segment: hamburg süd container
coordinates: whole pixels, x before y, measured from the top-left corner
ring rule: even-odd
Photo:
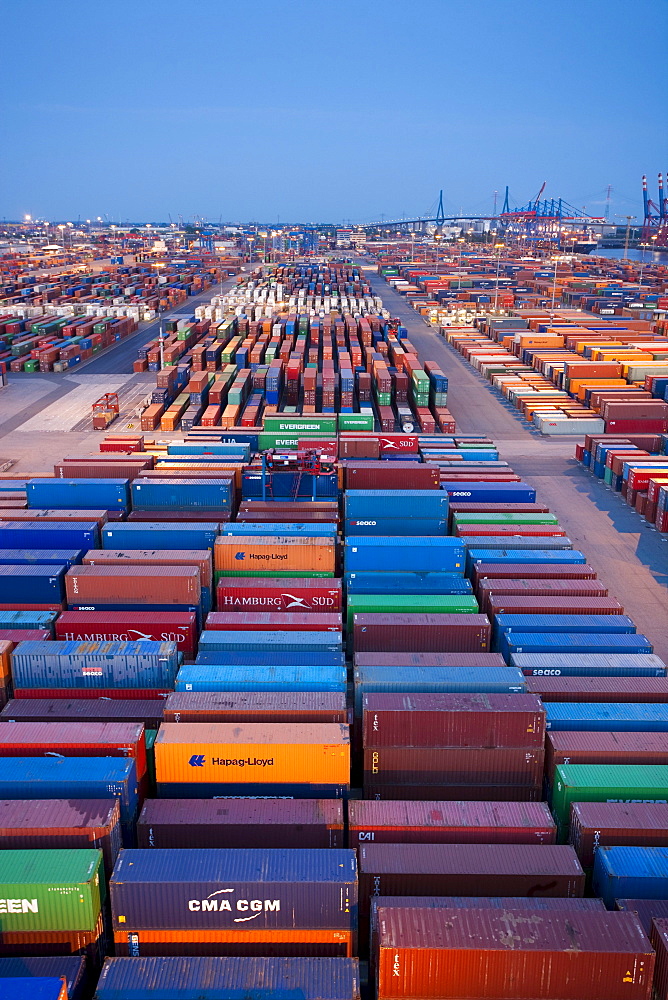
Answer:
[[[240,849],[340,848],[345,846],[343,802],[333,799],[189,799],[146,799],[137,824],[137,839],[139,848],[217,848]]]
[[[189,659],[195,658],[197,642],[197,625],[195,613],[178,611],[171,612],[159,611],[144,612],[118,611],[64,611],[58,618],[56,624],[56,638],[62,641],[113,642],[126,642],[147,641],[176,643],[177,650]]]
[[[2,917],[2,932],[64,931],[93,931],[97,925],[101,907],[103,870],[101,850],[83,848],[78,850],[51,849],[9,850],[0,851],[0,888],[4,897],[0,902]]]
[[[593,866],[595,854],[600,847],[615,846],[655,846],[668,847],[668,804],[655,802],[643,803],[621,802],[573,802],[571,808],[569,840],[579,857],[583,868],[589,869]]]
[[[610,846],[600,848],[596,851],[593,876],[593,892],[600,897],[610,909],[616,899],[641,898],[660,900],[668,900],[668,847],[648,846]]]
[[[563,836],[569,828],[571,804],[577,801],[595,802],[634,801],[667,803],[668,799],[668,765],[618,764],[561,764],[556,767],[552,795],[552,812]]]
[[[341,612],[342,604],[341,580],[332,578],[294,577],[279,578],[275,577],[240,577],[219,577],[216,592],[216,606],[218,612],[271,611],[308,613]]]

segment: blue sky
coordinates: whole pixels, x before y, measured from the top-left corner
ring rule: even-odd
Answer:
[[[434,207],[441,187],[448,212],[485,213],[508,184],[515,205],[530,199],[546,180],[545,193],[602,215],[607,184],[613,187],[611,214],[641,214],[640,177],[646,171],[654,194],[658,170],[668,171],[668,66],[662,55],[668,33],[667,0],[463,0],[285,0],[230,3],[226,0],[2,0],[3,66],[0,105],[0,218],[20,218],[26,213],[54,220],[107,216],[110,221],[146,221],[199,215],[214,220],[366,221],[423,214]]]

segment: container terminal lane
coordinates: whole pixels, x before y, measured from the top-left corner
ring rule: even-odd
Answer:
[[[12,374],[0,398],[0,568],[0,976],[64,977],[69,998],[217,998],[243,995],[311,1000],[627,1000],[668,997],[668,638],[666,532],[659,529],[665,430],[641,450],[658,494],[656,529],[573,457],[584,436],[542,437],[368,262],[356,258],[290,261],[183,301],[167,316],[166,367],[155,361],[155,323],[66,374]],[[122,413],[105,431],[92,431],[90,405],[103,392],[118,392]],[[327,285],[356,305],[307,310]],[[406,412],[420,433],[402,433],[394,418]]]

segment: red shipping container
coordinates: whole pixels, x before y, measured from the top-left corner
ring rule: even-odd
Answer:
[[[200,571],[197,567],[183,566],[146,566],[89,565],[71,567],[65,577],[67,600],[69,604],[93,603],[124,604],[171,604],[192,605],[199,604],[201,599]]]
[[[651,900],[627,898],[620,898],[615,901],[618,910],[629,912],[633,912],[638,918],[646,933],[651,934],[652,919],[668,917],[668,900]]]
[[[11,520],[26,521],[34,520],[55,521],[68,521],[89,523],[96,522],[100,528],[109,520],[109,512],[105,510],[77,510],[39,509],[13,510],[0,510],[0,520],[7,521]]]
[[[572,802],[571,807],[569,842],[575,849],[583,868],[592,869],[596,850],[603,846],[668,846],[668,804],[655,802],[647,803],[604,802]]]
[[[345,693],[300,691],[296,692],[171,692],[164,705],[164,721],[190,723],[196,722],[283,723],[349,723],[349,717]]]
[[[424,614],[360,613],[353,616],[354,649],[358,652],[368,651],[385,652],[435,651],[440,652],[471,651],[486,651],[490,648],[491,626],[488,617],[480,614]]]
[[[138,781],[146,775],[147,765],[144,726],[140,723],[68,722],[14,722],[10,725],[0,727],[0,756],[7,757],[60,755],[65,756],[102,756],[130,758],[135,760]]]
[[[608,591],[600,581],[593,579],[514,579],[486,578],[481,580],[477,588],[478,599],[481,607],[481,611],[489,611],[491,596],[525,596],[532,598],[536,596],[593,597],[608,597]]]
[[[132,722],[143,723],[147,729],[157,729],[163,718],[164,701],[155,698],[151,701],[144,699],[116,699],[112,700],[103,698],[92,699],[72,697],[68,699],[48,698],[43,700],[35,699],[13,699],[8,703],[0,714],[0,722],[30,721],[49,722],[91,721],[106,722]]]
[[[565,537],[566,533],[562,528],[557,525],[485,524],[463,524],[454,526],[453,533],[456,537],[483,536],[506,537],[510,538],[517,537]]]
[[[198,634],[195,612],[165,612],[159,611],[145,612],[105,611],[64,611],[56,621],[56,638],[60,640],[98,641],[130,641],[151,640],[161,642],[176,642],[179,651],[188,659],[195,658]]]
[[[139,848],[163,848],[174,849],[211,848],[242,849],[343,848],[345,839],[343,805],[341,801],[326,799],[158,799],[146,801],[137,823],[137,843]]]
[[[224,577],[219,580],[216,593],[216,606],[219,611],[240,611],[271,609],[279,611],[298,611],[303,613],[328,612],[340,612],[342,607],[341,580],[332,578],[317,578],[295,577],[278,578],[262,577]]]
[[[408,453],[418,453],[419,439],[417,435],[403,434],[398,434],[383,434],[379,435],[379,446],[381,455],[387,454]]]
[[[366,666],[446,666],[469,667],[503,667],[507,665],[502,655],[497,653],[407,652],[356,652],[354,656],[354,668]]]
[[[542,798],[542,790],[540,785],[496,784],[473,784],[469,781],[462,784],[424,784],[417,781],[413,783],[377,784],[366,780],[363,789],[364,799],[381,801],[402,800],[431,801],[470,801],[493,802],[505,801],[520,802],[539,802]]]
[[[403,909],[379,908],[376,963],[379,1000],[418,998],[469,1000],[511,997],[515,1000],[648,1000],[651,991],[655,954],[637,918],[630,913],[540,911],[483,909]]]
[[[37,699],[44,700],[61,698],[66,699],[96,699],[100,698],[117,699],[146,699],[154,701],[159,698],[166,698],[172,691],[164,689],[119,688],[111,689],[86,689],[82,688],[44,689],[29,688],[23,689],[14,687],[14,695],[15,699]]]
[[[527,691],[537,695],[545,702],[563,702],[614,703],[618,702],[651,703],[668,703],[668,676],[658,677],[596,677],[560,676],[556,677],[528,676],[526,680],[527,684]]]
[[[418,748],[401,746],[396,748],[365,749],[363,757],[364,785],[371,785],[376,789],[382,785],[408,784],[423,785],[457,785],[469,783],[473,785],[515,785],[539,790],[542,784],[544,765],[544,749],[477,747],[455,748]],[[448,799],[457,796],[453,795],[444,796]]]
[[[413,462],[393,462],[343,461],[346,489],[399,489],[403,490],[420,489],[440,489],[440,474],[438,468],[423,463]]]
[[[211,588],[213,583],[212,555],[210,550],[135,550],[91,549],[83,556],[82,563],[86,565],[103,565],[116,564],[120,565],[195,566],[200,570],[201,586]]]
[[[487,843],[552,844],[556,843],[556,825],[546,804],[541,802],[476,802],[444,801],[436,802],[351,800],[348,807],[349,847],[355,848],[364,843]]]
[[[550,783],[553,779],[555,768],[562,764],[647,764],[668,765],[668,734],[657,732],[618,732],[552,731],[547,733],[545,764],[546,777]],[[643,678],[632,678],[637,681]]]
[[[585,614],[598,615],[603,614],[624,615],[624,608],[616,599],[605,597],[564,596],[556,594],[549,596],[491,594],[488,603],[488,614],[491,616],[502,613],[515,614],[569,614],[580,615]]]
[[[205,627],[209,630],[298,631],[328,631],[337,632],[342,630],[342,617],[340,613],[295,612],[249,611],[227,612],[210,612],[207,617]]]
[[[7,641],[15,644],[22,641],[46,641],[52,638],[51,632],[47,630],[33,629],[28,629],[24,630],[18,629],[0,629],[0,643]]]
[[[479,562],[474,565],[471,579],[474,590],[478,590],[481,580],[487,579],[498,580],[509,579],[513,580],[524,579],[596,579],[596,571],[589,565],[550,563],[529,564],[509,563],[489,563]]]
[[[650,941],[656,952],[656,958],[653,985],[655,1000],[668,1000],[668,920],[664,918],[654,918],[650,934]]]
[[[434,747],[470,748],[475,747],[502,747],[543,749],[545,740],[545,711],[538,696],[525,694],[469,693],[418,693],[402,694],[373,692],[363,696],[363,722],[364,746],[368,748],[415,747],[427,748]]]

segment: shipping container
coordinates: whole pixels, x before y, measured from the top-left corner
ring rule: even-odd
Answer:
[[[178,655],[175,643],[160,643],[151,641],[125,642],[74,642],[52,641],[19,643],[12,654],[12,669],[15,689],[45,688],[76,689],[97,689],[116,688],[120,689],[173,687],[178,667]]]
[[[580,701],[588,703],[604,702],[647,703],[668,703],[668,677],[528,677],[527,679],[527,691],[539,696],[544,702],[569,702]]]
[[[43,722],[93,721],[110,722],[139,722],[144,724],[147,729],[157,729],[163,718],[164,699],[124,698],[112,699],[107,697],[89,698],[33,698],[12,699],[0,713],[0,722],[32,721]]]
[[[651,846],[610,846],[600,848],[596,851],[593,876],[593,892],[602,898],[608,908],[613,908],[615,899],[642,898],[660,900],[668,900],[668,848]]]
[[[345,846],[343,803],[333,799],[269,799],[265,801],[253,799],[150,799],[145,802],[137,824],[137,840],[139,848],[215,848],[244,849],[340,848]]]
[[[552,676],[635,677],[646,676],[657,677],[666,675],[666,665],[657,655],[650,654],[616,653],[611,654],[539,653],[524,654],[516,653],[511,656],[511,663],[519,668],[528,676],[547,677]]]
[[[206,618],[205,627],[208,632],[216,630],[225,631],[239,630],[296,632],[303,631],[342,632],[342,615],[337,612],[313,612],[249,611],[219,611],[210,613]]]
[[[544,766],[544,749],[480,747],[452,748],[417,748],[401,746],[379,749],[373,748],[364,750],[363,758],[365,798],[381,789],[399,785],[452,786],[452,793],[442,798],[459,798],[458,785],[480,786],[513,786],[530,789],[537,793],[542,786]]]
[[[382,516],[382,518],[416,519],[447,520],[448,516],[449,500],[448,496],[439,490],[428,489],[424,490],[412,489],[409,494],[403,489],[348,489],[344,494],[344,515],[346,520],[354,519],[361,520]]]
[[[238,723],[348,723],[348,714],[345,692],[283,691],[263,691],[193,692],[176,692],[168,696],[164,705],[164,722],[180,723],[232,722]]]
[[[555,767],[561,764],[668,764],[668,734],[660,732],[555,731],[547,733],[545,765],[547,781],[552,783]]]
[[[317,656],[329,653],[340,654],[342,649],[342,633],[315,631],[279,631],[229,630],[205,630],[200,635],[198,645],[198,662],[206,662],[203,655],[217,653],[223,654],[215,660],[223,662],[226,653],[237,652],[246,652],[250,654],[311,653]]]
[[[14,522],[0,522],[0,549],[42,549],[51,548],[56,549],[85,550],[98,547],[100,533],[97,522],[79,522],[65,521],[61,522],[18,521]]]
[[[225,536],[217,537],[214,549],[214,569],[217,575],[225,577],[243,575],[250,576],[290,577],[302,575],[321,577],[333,577],[336,569],[336,543],[330,538],[283,536]]]
[[[169,566],[82,565],[69,569],[65,577],[67,601],[70,605],[97,604],[198,605],[201,600],[200,570],[194,566]]]
[[[52,849],[0,851],[0,887],[6,895],[0,904],[3,915],[1,933],[44,931],[93,931],[96,927],[101,910],[103,870],[101,850],[84,848],[77,850]]]
[[[576,851],[584,869],[592,869],[596,851],[601,847],[622,845],[627,846],[657,846],[668,847],[668,804],[652,802],[646,803],[618,802],[573,802],[571,808],[569,841]]]
[[[124,510],[130,507],[129,479],[119,478],[78,478],[74,479],[60,478],[32,479],[25,485],[29,508],[56,509],[81,509]]]
[[[180,667],[174,687],[177,692],[197,691],[202,692],[293,692],[305,691],[322,692],[346,692],[347,678],[345,666],[321,666],[313,667],[285,665],[274,667],[268,665],[256,666],[234,666],[197,664]]]
[[[549,702],[545,704],[547,730],[587,731],[592,732],[668,732],[668,706],[660,704],[624,703],[603,703]]]
[[[634,801],[667,803],[668,799],[668,766],[649,764],[570,764],[559,764],[555,769],[551,803],[552,811],[562,836],[566,836],[569,826],[571,804],[577,801],[597,802]]]
[[[296,612],[311,614],[326,612],[341,612],[342,606],[341,580],[332,578],[288,577],[283,578],[238,576],[240,577],[222,577],[218,580],[216,594],[216,607],[219,612],[269,611]]]
[[[21,564],[16,565],[2,564],[0,568],[0,605],[28,605],[33,604],[61,606],[65,598],[65,575],[68,569],[66,564],[57,565],[49,564],[43,565]]]
[[[64,611],[58,618],[55,629],[57,639],[64,641],[111,642],[133,642],[137,641],[170,642],[176,643],[178,652],[188,659],[192,659],[196,656],[197,634],[196,614],[185,612]]]
[[[442,572],[463,574],[465,561],[465,547],[460,540],[448,537],[420,536],[405,537],[397,536],[367,536],[361,535],[346,540],[344,547],[344,569],[345,573],[370,571],[389,572]]]
[[[353,616],[353,640],[355,652],[396,652],[431,651],[442,652],[484,652],[490,650],[491,638],[491,626],[487,616],[473,613],[454,614],[359,613]]]
[[[102,542],[105,549],[125,550],[130,549],[150,550],[161,549],[213,550],[214,543],[219,531],[219,526],[216,522],[190,523],[172,523],[156,520],[142,523],[125,522],[106,525],[101,533]],[[87,544],[85,548],[99,548],[97,544]]]
[[[576,653],[652,653],[654,648],[645,635],[636,634],[610,633],[562,633],[547,630],[541,633],[510,632],[506,635],[503,644],[509,658],[516,653],[550,652],[554,651]]]
[[[667,1000],[668,996],[668,921],[664,918],[655,918],[650,934],[650,941],[656,952],[656,958],[653,983],[655,1000]]]
[[[348,595],[370,594],[429,595],[472,595],[471,582],[458,574],[435,572],[382,572],[366,571],[344,574],[344,585]]]
[[[615,907],[620,910],[633,912],[637,915],[646,933],[649,937],[651,930],[652,920],[656,918],[663,918],[668,917],[668,898],[661,899],[616,898],[615,901]]]
[[[0,1000],[68,1000],[66,981],[64,977],[54,977],[8,978],[0,978]]]
[[[46,976],[61,976],[65,978],[67,989],[67,1000],[84,1000],[85,996],[86,980],[85,960],[81,957],[62,955],[16,958],[0,958],[0,978],[16,977],[27,978]]]
[[[398,694],[419,693],[429,694],[452,693],[524,693],[526,689],[525,678],[519,671],[510,667],[398,667],[383,666],[379,667],[359,667],[354,670],[355,696],[355,714],[361,718],[364,696],[376,692],[387,694],[394,693]]]

